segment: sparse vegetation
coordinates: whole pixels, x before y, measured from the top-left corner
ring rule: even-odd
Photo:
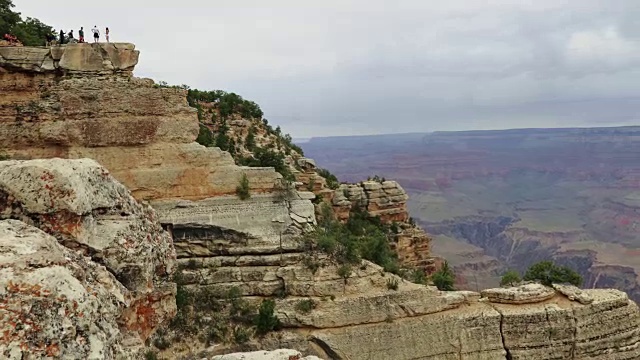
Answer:
[[[414,283],[419,284],[426,285],[428,281],[424,271],[420,269],[412,269],[404,276],[403,277]]]
[[[522,280],[519,273],[514,270],[509,270],[502,276],[500,284],[502,286],[514,286],[522,281]]]
[[[170,323],[173,338],[169,337],[165,332],[158,331],[152,345],[161,350],[168,348],[177,337],[196,335],[199,340],[209,346],[213,343],[232,343],[241,344],[246,342],[253,336],[254,330],[262,335],[265,331],[278,330],[280,322],[273,314],[275,303],[263,303],[260,310],[244,299],[239,288],[233,287],[225,294],[215,293],[215,287],[199,286],[190,290],[185,284],[185,277],[184,270],[179,270],[174,279],[178,286],[176,298],[177,313]]]
[[[319,175],[325,179],[329,188],[335,190],[336,188],[337,190],[340,185],[340,183],[335,175],[330,172],[329,170],[321,168],[317,170],[318,175]]]
[[[455,275],[447,262],[445,261],[442,267],[432,275],[432,280],[434,284],[439,290],[444,291],[454,291]]]
[[[582,277],[575,271],[565,266],[559,266],[550,261],[542,261],[531,266],[525,273],[524,280],[529,281],[535,281],[547,286],[550,286],[554,283],[566,283],[581,287],[583,281]]]
[[[340,277],[344,279],[345,285],[350,275],[351,277],[352,270],[351,266],[347,264],[343,264],[345,265],[341,265],[337,270],[337,273]]]
[[[304,314],[306,314],[310,312],[314,309],[316,308],[317,304],[314,300],[310,299],[303,299],[305,300],[301,300],[296,304],[295,309],[300,312]]]
[[[246,200],[250,198],[250,186],[248,177],[243,173],[238,186],[237,184],[236,191],[236,195],[242,200]]]
[[[150,350],[145,353],[145,360],[158,360],[158,358],[155,352]]]
[[[258,314],[254,321],[256,328],[257,334],[263,335],[271,331],[279,329],[281,325],[279,319],[274,315],[275,303],[273,300],[263,300],[261,304],[259,309]]]
[[[322,205],[317,230],[306,236],[303,241],[313,245],[306,246],[312,251],[317,250],[327,254],[338,264],[349,265],[358,265],[363,258],[384,267],[389,272],[399,273],[397,254],[390,249],[389,228],[381,222],[379,218],[370,216],[365,211],[357,210],[352,212],[346,224],[342,224],[334,219],[332,209],[327,205]]]
[[[282,175],[285,180],[293,181],[295,179],[291,171],[284,161],[285,156],[281,153],[266,149],[258,148],[254,152],[252,156],[246,157],[239,160],[240,165],[255,167],[273,167],[276,171]]]

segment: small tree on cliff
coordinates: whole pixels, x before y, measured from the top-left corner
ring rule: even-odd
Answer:
[[[248,177],[244,174],[243,174],[238,186],[236,188],[236,193],[238,197],[242,200],[246,200],[250,198],[250,189]]]
[[[582,278],[576,271],[564,266],[559,266],[550,261],[542,261],[531,266],[527,271],[524,277],[524,280],[531,281],[537,281],[546,286],[550,286],[554,283],[568,283],[577,286],[581,286],[583,282]]]
[[[432,281],[437,288],[442,291],[451,291],[455,290],[454,285],[455,279],[455,275],[453,271],[450,267],[447,261],[445,261],[441,269],[434,273],[432,277]]]
[[[517,284],[522,281],[522,280],[519,273],[513,270],[508,270],[502,277],[500,284],[502,286],[513,286]]]

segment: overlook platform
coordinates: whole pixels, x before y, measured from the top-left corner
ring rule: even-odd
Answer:
[[[71,73],[76,72],[85,73],[90,72],[103,73],[132,72],[134,67],[138,63],[139,51],[135,50],[135,45],[130,43],[80,43],[76,44],[55,45],[50,47],[26,47],[10,46],[0,47],[0,72],[32,72],[43,73],[54,72]]]

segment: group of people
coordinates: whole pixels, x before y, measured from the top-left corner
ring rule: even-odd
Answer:
[[[20,44],[20,42],[17,38],[16,36],[9,34],[4,34],[4,35],[3,39],[10,45],[16,45]]]
[[[71,30],[65,35],[64,31],[61,28],[59,35],[59,44],[72,43],[85,43],[84,30],[85,28],[81,27],[78,33],[79,39],[76,40],[74,36],[73,30]],[[93,35],[94,43],[98,43],[100,36],[100,32],[96,25],[92,30]],[[55,36],[52,34],[47,34],[46,42],[49,47],[55,40]],[[109,42],[110,29],[106,26],[105,33],[106,41]]]

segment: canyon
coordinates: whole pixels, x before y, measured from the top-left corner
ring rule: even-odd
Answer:
[[[41,355],[56,358],[137,359],[150,350],[167,359],[219,359],[221,355],[242,350],[279,350],[282,356],[314,355],[324,359],[631,359],[640,358],[640,310],[626,293],[611,289],[582,290],[567,286],[547,287],[537,284],[479,291],[440,291],[434,286],[413,283],[366,260],[347,267],[303,240],[318,222],[318,207],[325,204],[340,221],[356,209],[397,227],[394,246],[401,261],[429,273],[436,265],[430,251],[431,237],[409,219],[410,198],[399,181],[376,179],[329,187],[310,158],[288,158],[297,180],[292,184],[272,167],[238,166],[229,152],[195,143],[199,128],[197,111],[189,106],[184,89],[166,87],[132,76],[139,54],[132,44],[110,44],[73,44],[50,48],[0,48],[0,214],[0,320],[0,354],[11,360]],[[219,317],[230,308],[242,311],[263,307],[272,300],[279,327],[263,334],[253,333],[254,326]],[[234,344],[215,338],[200,339],[216,330],[234,335]],[[250,196],[242,200],[235,192],[245,176]],[[194,332],[180,332],[175,325],[180,321],[183,328],[194,328]],[[461,231],[451,225],[440,233]]]
[[[459,288],[475,290],[498,285],[500,275],[509,269],[524,271],[533,263],[547,258],[580,271],[588,288],[615,288],[625,291],[634,299],[640,300],[639,283],[640,265],[635,255],[640,244],[637,228],[640,223],[640,205],[638,198],[640,187],[640,127],[564,129],[529,129],[494,131],[440,132],[425,134],[406,134],[356,137],[316,138],[301,144],[309,156],[345,180],[359,181],[375,174],[397,180],[410,194],[409,208],[413,217],[434,236],[433,254],[448,259],[459,275]]]

